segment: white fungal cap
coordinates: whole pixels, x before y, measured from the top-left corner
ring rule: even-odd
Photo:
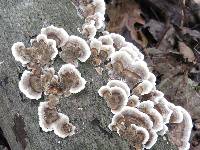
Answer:
[[[180,108],[181,107],[176,106],[172,103],[168,102],[168,105],[169,107],[173,112],[170,118],[170,121],[168,122],[173,123],[181,123],[183,120],[183,114]]]
[[[137,52],[141,51],[134,45],[132,44],[134,43],[126,42],[125,42],[123,47],[127,46],[128,47],[132,49]]]
[[[102,42],[103,45],[113,45],[114,42],[113,41],[112,37],[109,35],[105,35],[101,36],[97,39]]]
[[[74,35],[70,36],[69,41],[70,42],[77,41],[77,43],[81,44],[79,45],[83,52],[83,56],[82,54],[81,57],[77,58],[82,62],[84,62],[90,57],[91,53],[90,48],[85,40],[77,36],[72,36]]]
[[[179,148],[181,150],[188,150],[190,146],[189,140],[190,138],[191,132],[193,127],[192,120],[190,115],[183,107],[179,106],[177,106],[180,111],[181,109],[181,111],[183,114],[183,122],[182,122],[184,125],[184,127],[182,135],[182,140],[181,138],[182,144]]]
[[[90,39],[95,37],[97,30],[95,26],[95,21],[91,20],[90,22],[83,24],[82,30],[82,34],[86,36]]]
[[[148,130],[142,127],[138,126],[134,125],[136,124],[131,124],[131,127],[135,128],[137,133],[143,133],[145,138],[144,139],[142,142],[142,144],[146,144],[149,139],[149,134]]]
[[[111,64],[113,64],[118,61],[119,61],[124,65],[122,66],[128,69],[132,68],[132,64],[130,63],[132,63],[132,59],[130,55],[128,53],[121,51],[117,51],[110,56],[111,60]]]
[[[84,62],[90,57],[91,53],[90,49],[86,41],[83,39],[77,36],[72,36],[74,35],[70,36],[68,41],[67,43],[75,44],[72,46],[78,46],[75,48],[80,48],[81,52],[82,51],[81,55],[78,59],[82,62]]]
[[[135,95],[133,95],[128,98],[128,102],[127,106],[133,107],[137,107],[140,103],[139,97]]]
[[[81,60],[79,61],[84,62],[90,57],[91,53],[90,49],[86,41],[83,39],[79,37],[75,36],[74,37],[73,35],[69,37],[67,43],[63,46],[61,47],[62,51],[59,54],[62,60],[67,63],[71,63],[77,66],[78,66],[78,60]]]
[[[166,125],[163,125],[163,129],[158,132],[157,134],[162,136],[166,134],[169,129],[168,128]]]
[[[125,38],[119,34],[114,33],[110,33],[111,39],[112,37],[114,44],[113,42],[114,47],[118,48],[116,49],[121,49],[125,43]]]
[[[163,116],[163,120],[165,124],[168,123],[169,123],[170,118],[173,112],[169,107],[167,101],[166,103],[165,98],[163,98],[159,100],[158,104],[154,105],[154,108]]]
[[[70,93],[77,93],[84,89],[85,87],[86,81],[85,79],[81,77],[81,73],[77,70],[75,66],[71,64],[64,64],[66,65],[62,65],[62,66],[58,72],[58,74],[59,76],[64,75],[67,73],[73,73],[77,76],[79,81],[77,85],[76,83],[74,87],[73,85],[70,89]]]
[[[153,122],[153,128],[156,132],[162,130],[163,128],[163,126],[164,124],[162,115],[155,109],[154,108],[154,104],[153,102],[148,100],[149,101],[144,101],[139,104],[137,108],[141,111],[149,115]]]
[[[153,130],[153,129],[149,131],[149,138],[148,142],[144,145],[144,148],[148,149],[152,148],[152,146],[156,143],[158,136],[155,130]]]
[[[121,111],[117,113],[113,116],[111,124],[108,125],[110,126],[108,126],[111,131],[113,131],[113,126],[116,126],[118,122],[120,119],[121,118],[125,118],[122,120],[126,120],[123,122],[130,121],[131,124],[135,124],[135,125],[143,127],[147,129],[152,129],[153,125],[153,123],[148,115],[140,111],[136,108],[131,107],[127,106],[126,106],[124,107],[123,107]],[[133,120],[128,119],[128,120],[125,119],[126,117],[131,118],[129,117],[134,118],[134,122],[132,122]]]
[[[149,100],[153,101],[155,105],[156,104],[160,101],[159,100],[163,98],[164,96],[163,92],[162,92],[158,90],[153,90],[151,93],[152,96],[151,97]]]
[[[88,16],[85,20],[86,23],[91,22],[89,21],[94,20],[95,22],[95,28],[98,29],[99,29],[104,26],[104,21],[105,19],[103,14],[99,12],[98,12],[93,15]]]
[[[123,89],[124,89],[127,95],[128,98],[130,95],[130,89],[126,83],[120,80],[110,80],[107,84],[107,86],[112,87],[116,87],[114,86],[119,87]]]
[[[102,51],[103,51],[107,53],[107,61],[115,51],[115,48],[111,45],[102,45],[102,46],[99,52],[99,54],[100,56]],[[105,56],[104,55],[104,57],[105,57]]]
[[[73,126],[70,122],[69,124],[69,120],[68,116],[65,115],[61,113],[59,113],[59,117],[60,117],[53,125],[54,133],[58,136],[62,138],[67,138],[65,137],[71,136],[75,134],[75,128],[77,127]]]
[[[62,28],[60,28],[56,27],[52,25],[45,28],[42,28],[41,30],[41,34],[45,34],[47,37],[48,38],[55,40],[58,47],[62,47],[67,41],[69,36],[67,32]]]
[[[110,87],[108,86],[103,86],[98,90],[98,94],[102,97],[104,96],[104,93],[110,90]]]
[[[23,43],[21,42],[16,42],[18,43],[14,43],[11,49],[12,51],[12,55],[14,56],[15,60],[20,62],[24,65],[30,62],[30,60],[28,60],[22,56],[20,51],[22,51],[20,50],[25,48],[25,47]]]
[[[128,47],[123,47],[118,51],[122,51],[127,53],[131,56],[132,60],[132,62],[135,61],[139,60],[138,59],[138,57],[137,52],[134,51]]]
[[[136,61],[136,63],[135,61],[132,67],[132,68],[134,71],[135,72],[143,79],[146,79],[144,80],[148,79],[149,75],[149,68],[147,67],[147,63],[143,61]]]
[[[126,46],[130,48],[134,51],[136,51],[138,55],[138,59],[140,60],[144,60],[144,56],[136,46],[129,42],[125,42],[124,47],[126,47]]]
[[[38,92],[34,91],[30,82],[30,79],[33,74],[29,71],[25,70],[22,75],[21,78],[21,80],[19,82],[19,87],[20,91],[26,95],[26,97],[30,98],[31,99],[35,99],[37,100],[41,98],[42,94],[42,92]]]
[[[100,12],[103,16],[105,13],[106,8],[104,0],[93,0],[92,4],[95,6],[95,13],[99,12],[99,14]]]
[[[114,86],[115,87],[103,86],[98,90],[99,95],[105,99],[109,108],[111,108],[111,112],[114,114],[115,114],[122,110],[123,107],[126,106],[128,101],[128,97],[125,91],[125,90],[120,87]]]
[[[147,80],[143,80],[140,84],[136,85],[138,86],[133,89],[133,93],[137,94],[146,95],[144,94],[149,94],[152,90],[153,86],[152,83]]]
[[[90,48],[93,49],[97,49],[95,50],[100,51],[100,49],[102,46],[102,42],[95,38],[92,38],[90,44]]]
[[[46,35],[44,34],[39,34],[36,38],[37,42],[40,42],[42,39],[50,48],[51,46],[53,51],[51,55],[51,60],[54,60],[55,56],[56,57],[58,53],[58,51],[56,47],[56,41],[52,39],[48,39]],[[31,44],[33,44],[33,41],[35,40],[31,41]]]
[[[156,84],[156,76],[151,72],[149,72],[149,76],[147,80],[151,82],[155,87]]]
[[[48,102],[40,102],[38,109],[39,123],[39,124],[43,131],[48,132],[48,131],[52,131],[53,129],[53,125],[58,118],[59,120],[59,117],[56,111],[56,109],[50,109],[49,104],[48,106]],[[47,119],[51,121],[49,122],[47,122]]]

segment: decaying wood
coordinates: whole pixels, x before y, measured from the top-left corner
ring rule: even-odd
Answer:
[[[19,91],[18,84],[22,73],[24,69],[18,62],[16,62],[11,54],[11,45],[19,40],[28,44],[30,39],[35,37],[43,26],[47,26],[52,24],[59,27],[63,27],[69,34],[74,34],[79,35],[77,28],[81,28],[82,21],[78,16],[75,8],[69,0],[42,0],[38,1],[32,0],[0,0],[0,84],[0,126],[2,130],[0,142],[0,148],[1,150],[2,134],[5,137],[11,150],[59,150],[63,149],[70,150],[107,150],[127,150],[131,149],[127,142],[120,138],[117,134],[110,131],[107,126],[111,121],[112,115],[104,100],[99,97],[97,91],[100,87],[106,83],[108,78],[106,74],[100,75],[96,72],[94,67],[88,63],[81,64],[79,69],[83,76],[87,81],[86,88],[81,92],[68,98],[62,98],[60,105],[60,111],[69,116],[71,122],[77,127],[76,134],[71,137],[63,139],[59,138],[52,132],[46,133],[41,130],[38,123],[37,109],[40,101],[44,101],[44,97],[39,100],[31,100],[27,98]],[[157,149],[173,150],[177,149],[168,140],[161,137],[157,143],[152,149],[159,150]],[[64,63],[58,57],[55,62],[57,69]]]

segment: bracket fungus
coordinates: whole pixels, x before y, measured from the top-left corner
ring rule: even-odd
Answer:
[[[131,95],[128,99],[127,107],[128,106],[133,107],[137,107],[140,103],[139,97],[135,95]]]
[[[37,99],[37,100],[41,98],[43,90],[41,83],[41,79],[39,75],[39,78],[38,76],[33,74],[32,72],[25,70],[22,75],[21,78],[21,80],[19,82],[19,87],[20,91],[22,91],[26,96],[27,97],[31,99]]]
[[[83,25],[83,29],[82,33],[88,38],[90,39],[94,37],[96,34],[97,30],[103,27],[104,27],[104,23],[105,19],[104,17],[106,8],[104,0],[85,0],[80,0],[78,6],[77,5],[78,10],[82,10],[81,11],[82,16],[85,18],[85,23]]]
[[[13,45],[12,48],[12,53],[15,58],[15,60],[21,62],[23,66],[24,65],[30,64],[31,65],[37,65],[35,64],[42,66],[46,65],[50,63],[50,61],[54,60],[54,59],[58,53],[58,51],[56,47],[56,43],[55,41],[51,39],[47,39],[47,36],[43,34],[39,34],[36,38],[36,39],[31,40],[31,47],[27,48],[26,48],[22,42],[18,42]]]
[[[108,69],[109,76],[112,80],[107,83],[107,85],[100,88],[99,93],[100,96],[106,98],[110,97],[110,89],[114,87],[121,87],[122,89],[126,89],[115,81],[121,80],[128,85],[128,87],[130,94],[128,94],[127,99],[126,106],[121,107],[119,111],[114,112],[114,115],[112,119],[112,123],[108,126],[112,131],[116,131],[121,137],[129,141],[136,149],[140,149],[144,148],[149,149],[155,144],[159,135],[163,135],[170,131],[167,125],[170,124],[183,124],[184,121],[183,112],[180,111],[179,107],[169,102],[164,98],[164,94],[156,89],[156,77],[149,69],[146,62],[144,60],[144,55],[140,52],[138,48],[131,43],[127,42],[122,38],[116,34],[105,33],[105,35],[99,38],[101,40],[100,44],[93,44],[94,49],[98,52],[98,45],[100,47],[105,44],[112,45],[115,49],[110,56],[110,61],[107,69]],[[128,126],[124,115],[136,109],[138,113],[139,112],[148,116],[149,120],[152,124],[151,128],[147,128],[143,125],[138,124],[137,119],[133,119],[129,126]],[[142,127],[146,129],[148,133],[148,139],[145,144],[140,140],[136,140],[142,138],[144,134],[139,135],[141,138],[138,137],[137,132],[138,127]],[[191,132],[191,127],[184,126],[184,131]],[[188,137],[183,135],[183,141],[188,142]],[[118,101],[124,101],[124,97],[119,97]],[[121,43],[118,45],[115,44],[118,39]],[[113,42],[109,39],[113,37]],[[179,149],[183,146],[178,145]],[[113,112],[112,107],[110,112]],[[98,43],[98,39],[95,42]],[[182,131],[181,134],[185,134]],[[180,107],[184,110],[186,109]],[[187,143],[185,147],[188,145]]]
[[[68,41],[61,47],[62,51],[59,54],[62,59],[64,62],[74,64],[76,66],[78,66],[78,61],[76,60],[81,60],[79,61],[84,62],[90,57],[91,53],[90,49],[86,41],[83,39],[77,36],[71,35],[73,36],[69,36]]]
[[[121,81],[113,81],[111,80],[106,86],[102,86],[98,91],[99,95],[105,99],[109,108],[111,108],[111,112],[115,114],[116,113],[120,111],[123,107],[127,105],[128,100],[128,96],[130,96],[126,94],[130,94],[130,90],[126,84]]]
[[[63,138],[67,138],[65,137],[71,136],[75,134],[75,131],[76,127],[69,122],[69,117],[61,113],[58,113],[59,117],[59,118],[53,125],[54,133],[60,137]]]
[[[69,37],[68,33],[62,28],[60,28],[56,27],[52,25],[45,28],[42,28],[41,30],[41,34],[45,34],[46,35],[48,39],[52,39],[56,41],[56,43],[57,47],[61,47],[64,46],[64,45],[67,41]]]
[[[68,96],[69,95],[72,93],[77,93],[84,89],[85,87],[86,82],[84,78],[81,77],[81,73],[76,69],[74,65],[70,64],[64,64],[66,65],[62,65],[62,66],[58,72],[59,80],[60,84],[62,84],[62,88],[64,89],[64,94]]]
[[[151,128],[153,127],[153,123],[148,115],[140,111],[136,108],[125,106],[122,110],[113,116],[111,124],[109,124],[109,129],[113,131],[117,131],[118,134],[126,139],[131,142],[132,145],[139,149],[141,149],[147,142],[151,142],[148,140],[151,140],[149,132],[150,130],[154,130]],[[141,135],[141,132],[137,132],[139,126],[143,131]],[[135,138],[136,137],[138,138]]]
[[[179,137],[179,141],[177,145],[180,150],[185,150],[189,149],[189,138],[191,133],[192,125],[191,117],[187,111],[180,106],[176,106],[165,99],[164,94],[156,89],[156,77],[149,69],[146,62],[144,60],[144,56],[136,46],[129,42],[125,41],[125,38],[119,34],[103,31],[103,35],[95,38],[97,31],[104,27],[105,4],[104,0],[80,0],[78,3],[78,9],[80,9],[85,19],[85,22],[82,27],[82,34],[86,35],[87,41],[77,36],[70,35],[62,28],[51,26],[41,29],[41,33],[35,39],[31,40],[31,47],[26,48],[22,42],[15,43],[12,47],[12,53],[16,61],[21,62],[23,66],[28,68],[23,73],[19,85],[20,90],[30,99],[40,99],[43,94],[48,97],[46,102],[41,102],[38,108],[39,124],[44,132],[52,131],[61,138],[69,137],[75,133],[75,126],[69,122],[69,117],[57,111],[60,96],[69,96],[73,93],[77,93],[81,91],[85,88],[86,81],[76,67],[78,66],[78,60],[85,63],[91,57],[92,63],[96,66],[100,67],[106,64],[110,80],[106,85],[101,87],[98,91],[99,95],[105,99],[108,106],[114,115],[111,122],[108,127],[111,131],[115,131],[123,138],[127,140],[138,150],[145,148],[150,149],[156,143],[158,135],[163,135],[167,132],[172,132],[176,135],[172,139]],[[61,49],[59,56],[66,64],[62,65],[56,76],[53,66],[53,61],[56,57],[58,53],[57,47]],[[167,127],[173,125],[178,129],[177,132]]]
[[[52,106],[49,102],[40,102],[40,104],[38,108],[39,122],[39,124],[43,131],[47,132],[52,131],[54,131],[55,134],[62,138],[64,138],[68,136],[73,136],[71,135],[75,134],[75,126],[73,126],[70,122],[69,124],[69,120],[68,116],[64,115],[65,114],[59,113],[57,111],[56,106]]]

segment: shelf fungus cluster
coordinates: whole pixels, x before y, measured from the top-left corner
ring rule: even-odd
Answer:
[[[177,145],[180,150],[188,150],[190,146],[189,142],[192,126],[192,122],[191,117],[187,111],[180,106],[176,106],[164,98],[164,94],[160,91],[156,89],[156,77],[149,69],[146,62],[144,60],[144,56],[136,46],[129,42],[126,42],[124,37],[118,34],[103,31],[103,35],[99,37],[95,37],[97,30],[104,27],[105,4],[104,0],[77,0],[77,8],[81,11],[81,15],[85,18],[85,22],[82,27],[82,34],[87,36],[88,42],[78,36],[70,35],[62,28],[51,26],[41,29],[41,33],[34,39],[31,40],[31,46],[27,47],[21,42],[15,43],[12,47],[12,53],[16,61],[19,61],[23,66],[27,68],[23,73],[19,82],[19,88],[29,99],[39,99],[45,94],[47,101],[41,102],[38,108],[39,124],[44,132],[53,131],[57,135],[62,138],[75,134],[75,126],[70,123],[69,117],[59,112],[57,108],[61,96],[68,96],[82,91],[85,87],[86,82],[77,68],[79,61],[85,62],[89,59],[95,67],[99,67],[103,69],[103,65],[105,65],[109,75],[110,79],[107,85],[101,87],[98,91],[99,95],[105,100],[113,115],[112,121],[109,125],[109,129],[116,132],[138,150],[145,148],[150,149],[156,142],[159,135],[165,135],[169,129],[168,125],[172,124],[178,128],[181,129],[178,134],[179,144]],[[58,54],[65,64],[61,66],[60,70],[56,73],[53,67],[53,62]]]
[[[54,131],[55,134],[62,138],[73,135],[75,132],[75,126],[70,123],[68,116],[58,112],[57,110],[57,106],[59,102],[59,98],[62,96],[67,97],[72,94],[77,93],[81,91],[85,88],[86,81],[81,75],[76,66],[78,66],[78,61],[85,62],[89,58],[91,53],[89,47],[87,43],[84,39],[71,35],[70,37],[64,29],[55,27],[54,26],[50,26],[42,29],[41,32],[36,38],[31,40],[31,46],[26,48],[22,42],[18,42],[12,45],[12,53],[15,58],[15,60],[21,62],[23,66],[27,68],[23,73],[19,82],[19,88],[28,98],[37,100],[41,98],[43,94],[47,97],[45,102],[40,102],[38,109],[39,120],[39,124],[43,131],[47,132],[50,131]],[[54,60],[58,54],[58,47],[62,50],[59,54],[62,59],[66,64],[62,65],[57,74],[56,74],[52,64]]]
[[[104,27],[104,23],[105,17],[104,18],[106,8],[104,0],[79,0],[77,4],[77,7],[82,16],[85,18],[85,22],[82,27],[82,34],[86,36],[86,37],[90,39],[95,37],[95,36],[98,30]]]
[[[155,144],[159,135],[163,135],[167,133],[169,124],[173,124],[176,126],[182,126],[183,130],[180,133],[180,144],[178,146],[180,150],[185,150],[189,149],[189,139],[192,127],[192,121],[190,116],[185,109],[180,106],[176,106],[165,99],[163,93],[156,89],[156,77],[149,69],[142,53],[132,43],[126,42],[124,38],[117,34],[105,32],[105,35],[101,36],[97,39],[91,39],[90,46],[92,52],[91,57],[94,65],[100,65],[106,62],[110,79],[107,85],[101,87],[98,92],[100,96],[104,98],[111,111],[114,115],[111,123],[109,126],[110,130],[115,131],[123,138],[130,142],[135,148],[139,150],[144,148],[149,149]],[[101,52],[104,46],[113,48],[109,52],[109,50]]]

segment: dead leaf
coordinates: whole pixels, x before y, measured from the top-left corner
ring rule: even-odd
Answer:
[[[179,42],[179,50],[181,54],[182,54],[185,59],[187,59],[188,63],[189,62],[197,63],[195,61],[195,56],[191,48],[187,46],[184,42]]]
[[[130,33],[132,40],[136,41],[139,45],[143,47],[143,48],[147,46],[148,42],[147,38],[145,36],[140,29],[145,23],[145,21],[141,16],[142,12],[140,8],[139,4],[134,1],[126,0],[120,0],[118,1],[107,5],[107,12],[109,19],[108,26],[107,24],[107,29],[109,32],[113,32],[122,34],[124,32],[124,28],[128,29],[128,30]]]

